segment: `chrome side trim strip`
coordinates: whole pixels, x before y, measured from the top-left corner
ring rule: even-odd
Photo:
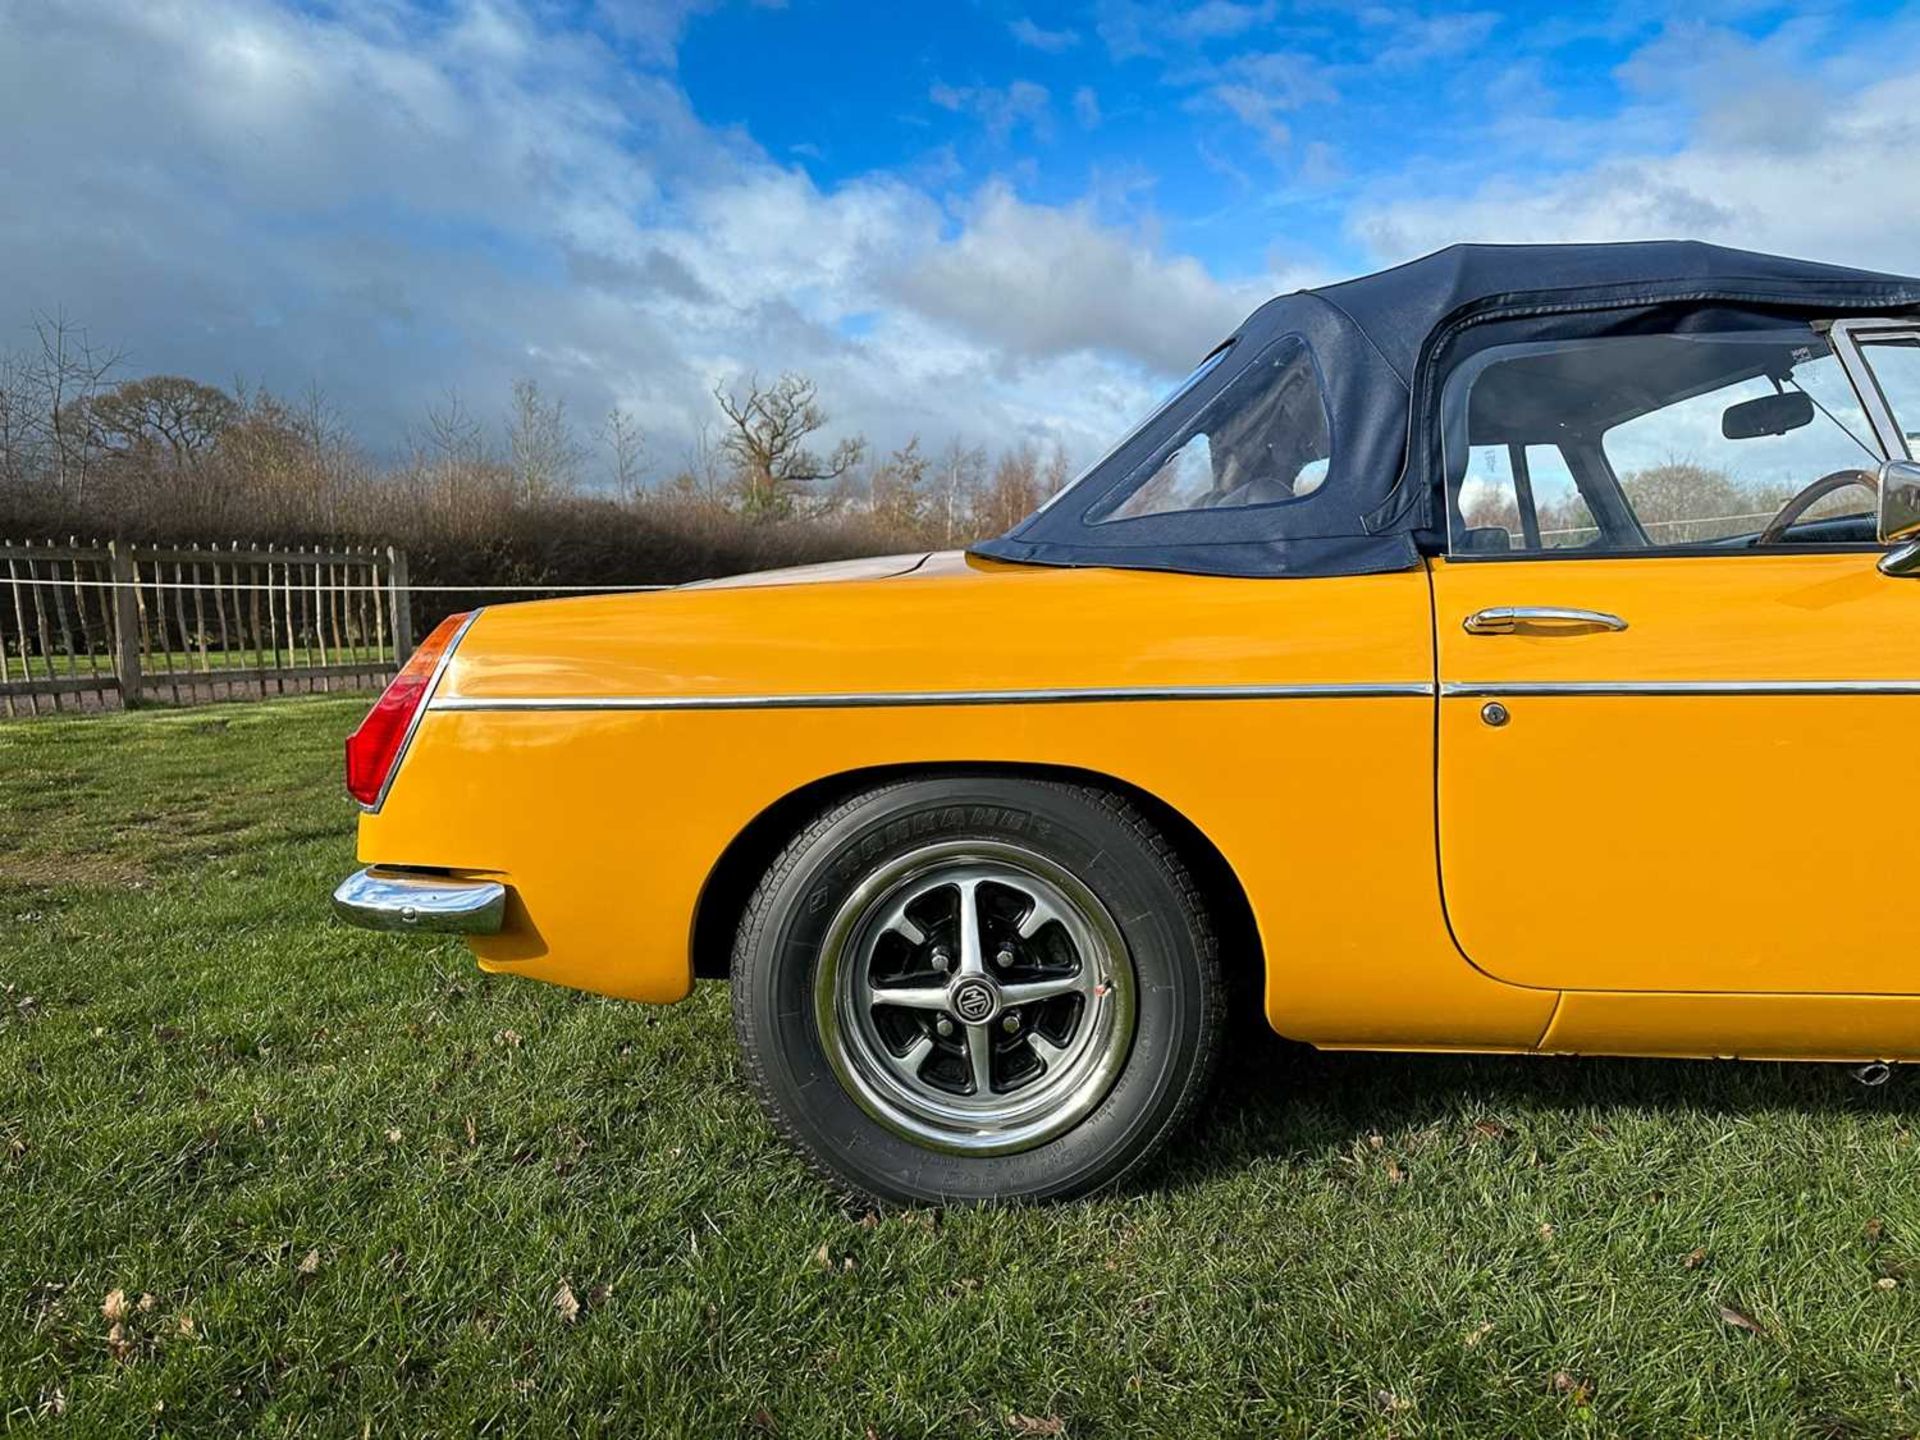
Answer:
[[[1852,695],[1920,695],[1920,680],[1745,681],[1658,681],[1498,682],[1444,682],[1439,689],[1442,698],[1542,697],[1563,696],[1781,696]]]
[[[456,630],[438,659],[427,683],[424,701],[414,712],[373,804],[359,806],[363,813],[378,814],[406,758],[415,735],[453,657],[466,633],[487,607],[481,606],[471,611]],[[405,668],[402,660],[399,668]]]
[[[1105,687],[969,691],[839,692],[793,695],[432,697],[422,709],[452,712],[548,711],[635,711],[899,708],[961,706],[1299,699],[1430,698],[1437,688],[1428,682],[1333,682],[1278,685]],[[1920,680],[1777,681],[1762,680],[1704,681],[1443,682],[1437,689],[1442,698],[1605,696],[1920,695]]]
[[[1224,701],[1289,699],[1430,698],[1436,693],[1429,682],[1392,682],[1222,686],[1164,686],[965,691],[846,692],[814,694],[766,695],[664,696],[443,697],[430,700],[428,708],[441,711],[618,711],[812,709],[1007,705],[1165,701]]]

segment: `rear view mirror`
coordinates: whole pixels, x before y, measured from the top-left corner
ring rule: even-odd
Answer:
[[[1724,439],[1735,440],[1782,435],[1812,423],[1816,413],[1811,399],[1804,391],[1790,390],[1731,405],[1723,412],[1722,431]]]

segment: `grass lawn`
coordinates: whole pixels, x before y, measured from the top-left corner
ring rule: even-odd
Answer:
[[[461,947],[360,934],[329,921],[325,895],[352,862],[352,807],[339,788],[339,744],[364,696],[15,723],[0,730],[0,1425],[90,1435],[590,1433],[705,1436],[1894,1435],[1920,1431],[1920,1189],[1911,1092],[1900,1081],[1871,1092],[1827,1067],[1311,1055],[1272,1041],[1241,1044],[1207,1123],[1127,1194],[1045,1210],[871,1214],[841,1205],[780,1149],[736,1076],[723,993],[712,986],[670,1010],[638,1007],[477,974]]]

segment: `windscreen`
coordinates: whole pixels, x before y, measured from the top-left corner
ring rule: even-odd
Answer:
[[[1906,444],[1909,458],[1920,457],[1920,337],[1904,335],[1886,339],[1867,338],[1861,346],[1861,354],[1870,367],[1877,388]]]

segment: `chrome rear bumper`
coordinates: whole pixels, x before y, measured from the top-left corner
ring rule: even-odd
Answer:
[[[371,930],[488,935],[500,931],[505,911],[506,887],[500,882],[462,879],[369,866],[346,878],[333,893],[335,914],[348,923]]]

